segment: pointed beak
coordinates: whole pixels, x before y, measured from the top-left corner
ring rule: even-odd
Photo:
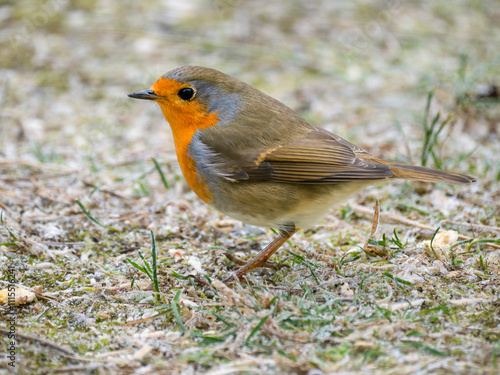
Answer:
[[[127,95],[129,97],[139,99],[151,100],[155,100],[159,98],[154,92],[153,90],[149,89],[145,90],[143,90],[134,92]]]

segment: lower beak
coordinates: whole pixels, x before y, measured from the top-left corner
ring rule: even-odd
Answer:
[[[154,92],[153,90],[149,89],[145,90],[138,91],[128,94],[128,97],[139,99],[151,100],[155,100],[159,98]]]

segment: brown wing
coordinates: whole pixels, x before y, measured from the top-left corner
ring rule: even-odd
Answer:
[[[283,144],[279,144],[259,153],[243,149],[239,150],[239,155],[235,155],[235,148],[225,153],[225,147],[221,147],[221,142],[211,145],[204,142],[202,147],[196,146],[198,155],[203,153],[206,166],[211,165],[206,170],[217,171],[218,175],[232,181],[244,182],[271,181],[286,183],[315,184],[332,184],[344,182],[385,179],[393,177],[390,167],[381,163],[362,160],[364,155],[369,156],[364,150],[329,132],[319,128],[311,127],[310,131],[303,133]]]
[[[271,168],[271,180],[282,182],[313,184],[346,182],[360,180],[375,180],[393,177],[389,166],[377,163],[367,162],[358,156],[368,155],[364,150],[327,131],[317,128],[303,136],[271,151],[262,158],[262,164],[268,163]]]

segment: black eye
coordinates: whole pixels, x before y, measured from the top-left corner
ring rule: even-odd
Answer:
[[[179,89],[178,95],[181,99],[186,101],[190,100],[194,97],[195,93],[194,89],[190,88],[184,88],[180,90]]]

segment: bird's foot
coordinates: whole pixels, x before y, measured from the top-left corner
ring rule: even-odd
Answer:
[[[276,270],[280,270],[285,267],[291,268],[290,267],[290,266],[286,264],[282,263],[278,263],[265,261],[261,262],[254,262],[246,271],[257,268],[268,268]],[[229,260],[236,264],[240,266],[245,266],[249,264],[253,261],[252,260],[248,262],[245,261],[226,251],[225,255]]]
[[[244,276],[247,272],[256,268],[269,268],[275,270],[280,270],[286,267],[290,268],[290,266],[286,264],[282,263],[269,262],[265,260],[256,259],[257,257],[247,262],[235,256],[231,253],[226,252],[225,254],[227,258],[236,264],[241,266],[237,271],[231,274],[231,276],[222,281],[226,284],[237,282],[242,283],[252,283]],[[269,281],[273,284],[275,282]]]

